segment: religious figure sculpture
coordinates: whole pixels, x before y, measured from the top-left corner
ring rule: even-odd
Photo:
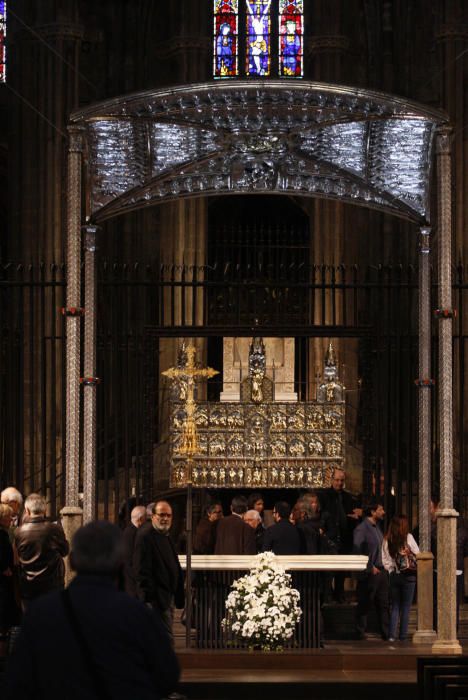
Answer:
[[[335,352],[332,343],[330,342],[326,353],[324,373],[325,381],[319,387],[317,394],[317,401],[324,403],[330,403],[343,402],[345,387],[338,379],[338,372]]]
[[[265,347],[262,338],[253,338],[249,352],[249,373],[251,380],[251,398],[254,403],[261,403],[263,400],[263,380],[265,376],[266,366]]]

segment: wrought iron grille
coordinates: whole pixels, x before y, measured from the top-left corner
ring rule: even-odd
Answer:
[[[384,492],[388,509],[397,508],[412,514],[417,495],[416,390],[413,381],[417,376],[417,273],[412,267],[306,266],[301,272],[304,281],[288,283],[310,299],[307,324],[288,319],[274,307],[282,303],[279,297],[272,297],[273,308],[260,331],[269,335],[297,337],[297,388],[301,397],[305,397],[307,341],[310,337],[357,338],[359,346],[359,385],[350,388],[347,410],[357,412],[356,434],[347,436],[348,443],[361,450],[364,473],[364,497]],[[119,265],[99,264],[98,348],[99,406],[98,439],[99,514],[116,519],[121,503],[132,496],[150,501],[154,482],[153,453],[158,443],[159,339],[163,337],[208,337],[208,347],[220,348],[219,337],[224,334],[251,335],[252,328],[242,319],[227,326],[221,317],[211,323],[205,303],[203,321],[194,326],[191,303],[178,318],[173,311],[178,296],[197,295],[199,288],[222,298],[236,283],[210,279],[206,269],[144,264]],[[53,515],[63,506],[64,442],[64,322],[60,310],[64,303],[65,268],[61,265],[2,265],[0,269],[0,391],[0,487],[14,483],[27,493],[35,489],[46,494]],[[468,398],[465,391],[465,366],[468,332],[465,310],[468,287],[467,271],[462,265],[454,270],[454,304],[459,310],[455,325],[454,364],[456,414],[455,437],[456,492],[463,498],[468,491],[468,474],[458,466],[465,463],[467,445]],[[438,435],[435,419],[433,423],[433,463],[436,472]],[[437,359],[437,344],[433,342],[434,367]],[[219,388],[212,387],[211,397],[215,399]],[[251,281],[253,290],[262,283]],[[162,304],[163,296],[172,303]],[[436,409],[436,391],[432,398]]]

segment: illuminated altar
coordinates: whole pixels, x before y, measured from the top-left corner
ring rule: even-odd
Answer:
[[[344,466],[345,450],[345,389],[339,380],[334,350],[330,342],[324,364],[324,382],[318,387],[316,401],[275,401],[275,382],[268,375],[266,358],[261,376],[264,399],[257,402],[240,387],[241,401],[197,402],[195,410],[195,417],[199,448],[190,466],[192,484],[197,487],[226,488],[255,488],[259,487],[284,488],[319,488],[327,485],[333,468]],[[184,487],[189,478],[187,461],[181,449],[186,412],[179,388],[179,395],[171,402],[170,425],[171,487]],[[252,373],[242,381],[250,382],[247,386],[252,387]]]

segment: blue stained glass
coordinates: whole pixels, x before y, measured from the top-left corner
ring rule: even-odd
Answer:
[[[246,47],[247,51],[246,62],[246,75],[265,76],[270,75],[271,59],[271,11],[270,13],[271,0],[246,0],[246,24],[247,28]]]
[[[214,59],[213,74],[214,78],[223,78],[236,77],[238,74],[237,46],[238,32],[238,0],[215,0],[214,7],[214,48],[213,55]]]
[[[6,78],[6,48],[5,44],[6,32],[6,0],[0,0],[0,82],[5,82]]]
[[[284,77],[302,77],[303,73],[303,0],[280,0],[279,9],[279,63],[280,75]]]

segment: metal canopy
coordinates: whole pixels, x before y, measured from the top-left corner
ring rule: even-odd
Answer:
[[[132,94],[96,104],[72,114],[71,122],[84,125],[87,144],[87,185],[90,217],[96,222],[135,209],[176,198],[223,194],[267,193],[333,198],[383,210],[423,224],[429,220],[429,183],[432,148],[436,128],[449,120],[446,113],[387,94],[325,83],[239,80],[234,82],[214,82]]]

